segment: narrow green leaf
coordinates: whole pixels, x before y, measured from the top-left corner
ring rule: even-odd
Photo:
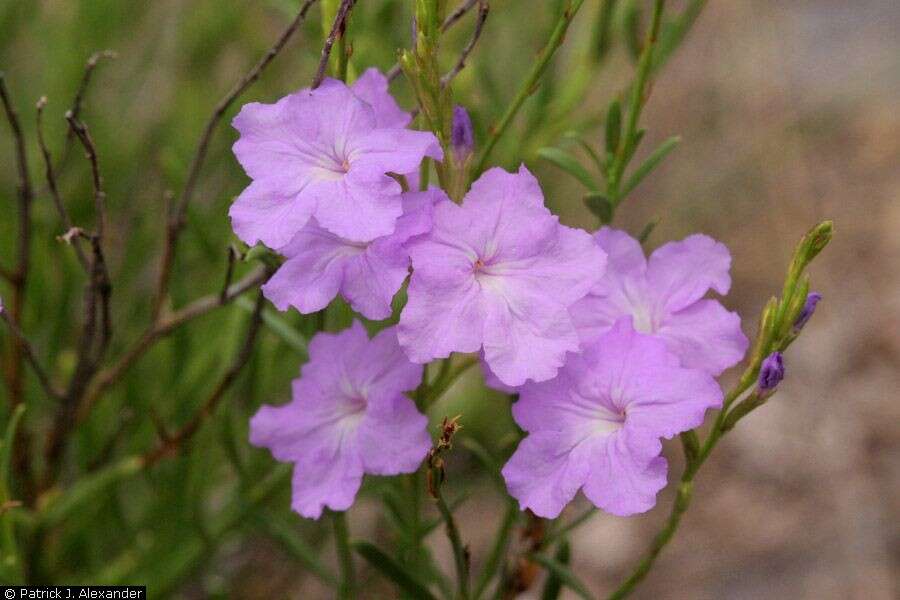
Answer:
[[[580,135],[577,131],[569,130],[563,134],[563,138],[576,142],[590,157],[594,164],[600,172],[604,172],[604,167],[599,155],[597,153]]]
[[[290,346],[300,353],[305,357],[308,353],[308,349],[307,340],[288,323],[284,319],[267,307],[264,308],[262,316],[264,325]],[[235,300],[236,305],[243,310],[252,313],[255,307],[255,303],[248,298],[244,297],[240,297]]]
[[[416,576],[408,571],[395,560],[370,543],[360,541],[353,543],[354,549],[374,568],[397,585],[402,590],[417,599],[430,600],[437,600],[436,596],[423,584],[417,580]]]
[[[655,217],[645,225],[638,237],[639,242],[643,245],[647,241],[654,230],[661,220],[659,217]]]
[[[589,189],[593,191],[599,189],[596,181],[577,159],[567,152],[557,148],[545,147],[538,150],[538,156],[547,160],[576,178]]]
[[[637,3],[632,1],[627,5],[623,20],[623,24],[625,37],[631,58],[636,62],[640,57],[643,46],[640,24],[642,15],[641,10]]]
[[[615,155],[620,143],[621,133],[621,119],[622,115],[620,101],[614,100],[610,105],[607,112],[605,127],[605,146],[608,153]]]
[[[471,453],[481,465],[486,472],[491,476],[492,480],[502,495],[506,498],[506,485],[500,473],[500,465],[483,445],[471,436],[467,436],[460,439],[459,443]]]
[[[0,448],[0,495],[4,501],[9,499],[9,484],[11,465],[12,452],[17,429],[26,408],[25,404],[19,404],[13,411],[9,419]]]
[[[420,534],[423,538],[429,534],[440,525],[444,523],[444,519],[442,517],[438,516],[422,524]],[[448,503],[448,507],[452,513],[453,512],[466,501],[470,498],[472,492],[464,492],[452,501]]]
[[[557,600],[563,588],[563,583],[557,574],[551,572],[546,582],[542,591],[541,600]],[[567,540],[563,540],[559,545],[555,557],[556,561],[561,564],[568,566],[571,556],[571,551],[570,546]]]
[[[514,500],[510,500],[503,520],[500,525],[490,553],[479,575],[475,588],[475,597],[479,599],[504,562],[511,535],[519,513],[518,505]]]
[[[599,218],[602,224],[607,224],[612,221],[614,208],[612,204],[606,197],[599,193],[594,192],[586,194],[583,199],[584,203],[591,212]]]
[[[129,456],[105,468],[83,477],[73,484],[71,488],[52,499],[48,505],[44,507],[39,516],[41,524],[47,527],[52,527],[60,524],[81,509],[95,502],[101,496],[107,493],[109,487],[121,480],[137,473],[143,468],[144,464],[142,457],[136,456]]]
[[[338,579],[319,561],[320,550],[307,543],[300,535],[295,527],[286,519],[274,511],[268,511],[263,515],[257,517],[256,521],[268,534],[279,542],[284,549],[308,571],[314,575],[327,585],[333,588],[338,588]]]
[[[598,63],[602,61],[606,56],[611,46],[611,28],[616,0],[604,0],[600,8],[596,27],[594,45],[594,60]]]
[[[675,136],[668,139],[653,151],[650,155],[632,174],[625,183],[621,193],[621,198],[625,197],[639,185],[645,177],[655,169],[660,163],[680,142],[680,137]]]
[[[5,509],[0,508],[0,523],[2,523],[0,542],[2,550],[2,563],[0,569],[4,580],[10,582],[21,582],[21,567],[13,522],[12,508]],[[18,426],[26,408],[25,404],[19,404],[13,411],[9,419],[0,448],[0,506],[11,500],[9,488],[12,452]]]
[[[560,580],[564,586],[570,588],[580,597],[586,600],[592,600],[592,596],[585,586],[569,567],[554,558],[538,553],[530,553],[527,558],[541,565],[549,572]]]

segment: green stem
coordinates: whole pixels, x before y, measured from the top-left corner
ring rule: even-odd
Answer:
[[[609,600],[620,600],[628,596],[644,578],[652,567],[658,555],[671,539],[676,531],[682,516],[690,504],[692,493],[692,480],[683,478],[678,490],[677,496],[671,513],[664,527],[657,535],[649,551],[629,577],[613,594],[609,596]]]
[[[691,501],[693,481],[699,469],[706,460],[723,435],[730,429],[725,427],[729,408],[755,383],[756,371],[752,365],[745,372],[737,385],[725,396],[722,409],[717,416],[714,426],[694,458],[686,450],[686,464],[671,513],[663,528],[655,538],[648,552],[624,583],[610,596],[608,600],[620,600],[628,596],[645,577],[652,567],[662,550],[674,536],[683,514],[687,509]]]
[[[639,60],[635,82],[631,90],[630,106],[625,131],[616,153],[615,158],[608,175],[608,197],[615,207],[620,202],[619,189],[623,172],[633,153],[636,145],[636,136],[638,123],[645,99],[646,85],[653,61],[653,51],[658,37],[665,0],[655,0],[652,21]]]
[[[440,486],[436,486],[436,503],[439,511],[446,524],[446,532],[452,546],[458,582],[458,588],[456,598],[459,600],[467,600],[470,598],[469,593],[469,566],[468,553],[462,541],[451,510],[447,504],[442,494]]]
[[[535,91],[538,81],[546,70],[551,59],[564,40],[567,29],[585,0],[571,0],[560,16],[547,43],[540,52],[529,74],[523,83],[513,101],[497,125],[492,127],[492,132],[474,170],[475,176],[484,170],[491,152],[505,132],[527,98]]]
[[[345,512],[333,512],[332,515],[336,548],[340,565],[341,579],[339,591],[339,596],[340,600],[351,600],[356,597],[355,582],[355,575],[347,525],[346,520]]]

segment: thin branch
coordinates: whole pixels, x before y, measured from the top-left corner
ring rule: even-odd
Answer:
[[[451,70],[441,78],[441,85],[444,89],[465,66],[465,62],[473,50],[481,36],[483,28],[489,14],[489,6],[486,0],[477,0],[479,7],[474,31],[471,38],[463,50],[457,62]]]
[[[199,174],[205,160],[212,137],[224,114],[240,95],[258,80],[264,70],[281,51],[302,23],[309,9],[316,0],[305,0],[297,15],[282,33],[276,42],[259,61],[220,101],[215,108],[202,133],[189,169],[184,187],[178,200],[174,215],[170,215],[167,223],[166,242],[158,279],[156,297],[153,309],[154,322],[159,316],[168,293],[169,281],[177,247],[178,238],[185,224],[188,207],[194,195],[199,178]]]
[[[4,74],[0,71],[0,98],[13,136],[18,176],[18,205],[19,211],[18,263],[8,278],[13,289],[10,315],[11,321],[18,325],[22,323],[30,264],[31,214],[34,193],[29,172],[25,140],[16,111],[13,105],[6,87]],[[34,499],[33,478],[28,453],[30,445],[30,437],[26,428],[19,428],[14,441],[13,457],[14,469],[19,479],[25,499],[30,503]],[[20,338],[16,337],[12,343],[6,375],[10,404],[14,407],[24,401],[23,360],[27,352]]]
[[[441,32],[444,33],[454,26],[458,22],[460,21],[465,14],[481,1],[479,0],[465,0],[458,8],[445,19],[441,26]],[[399,76],[402,71],[398,62],[387,72],[386,77],[390,83]]]
[[[48,489],[56,479],[64,453],[66,441],[76,425],[75,417],[82,397],[99,368],[112,337],[112,327],[110,313],[111,286],[100,242],[99,236],[87,234],[79,230],[71,234],[88,238],[92,247],[91,274],[85,290],[84,322],[77,352],[78,358],[74,372],[55,416],[53,425],[47,436],[45,451],[47,468],[41,489]],[[99,338],[98,335],[98,314],[99,318]]]
[[[345,32],[346,24],[350,12],[355,4],[356,0],[342,0],[335,17],[333,24],[324,44],[316,74],[311,85],[312,89],[317,89],[324,79],[325,74],[334,43],[339,37],[343,38]]]
[[[9,316],[6,311],[0,308],[0,317],[6,324],[15,338],[18,339],[22,347],[25,360],[29,363],[43,388],[50,398],[61,399],[64,395],[53,386],[48,375],[38,360],[34,349],[24,334],[14,321]]]
[[[4,74],[0,71],[0,96],[13,137],[18,177],[19,232],[18,239],[18,264],[10,275],[13,291],[10,317],[17,325],[21,323],[30,261],[31,209],[34,194],[28,166],[24,135],[16,111],[6,87]],[[12,345],[8,376],[11,403],[15,405],[22,401],[22,371],[21,367],[24,349],[20,340],[16,338]]]
[[[78,120],[72,111],[67,111],[65,117],[70,126],[70,130],[74,133],[81,143],[90,162],[96,215],[96,231],[95,236],[101,243],[104,236],[105,226],[105,193],[103,189],[103,182],[100,170],[96,147],[86,125]]]
[[[219,296],[220,304],[225,302],[228,297],[228,292],[231,285],[234,269],[235,262],[240,256],[239,250],[236,249],[234,245],[229,245],[227,253],[227,262],[226,273],[222,289]]]
[[[117,54],[113,51],[109,50],[104,50],[93,53],[86,62],[85,68],[70,109],[70,111],[75,119],[79,119],[84,99],[92,78],[93,73],[100,60],[105,58],[109,59],[113,59],[117,58]],[[70,129],[67,133],[65,145],[59,162],[57,167],[62,167],[68,159],[72,146],[72,142],[75,132]]]
[[[59,215],[64,228],[67,232],[73,230],[74,226],[60,195],[57,184],[51,155],[46,144],[43,128],[43,111],[47,103],[47,96],[42,96],[36,104],[36,127],[38,143],[45,166],[45,176],[50,194]],[[87,272],[91,270],[87,258],[82,248],[80,238],[77,237],[72,241],[77,258]]]
[[[262,311],[264,304],[264,297],[262,291],[258,292],[255,306],[244,342],[233,363],[216,386],[210,395],[188,422],[173,434],[167,434],[161,438],[160,443],[156,448],[145,455],[145,465],[151,466],[167,455],[176,453],[185,446],[202,425],[212,414],[226,393],[235,382],[252,355],[257,337],[262,324]]]
[[[230,287],[225,298],[218,294],[212,294],[198,299],[163,319],[147,330],[129,350],[112,366],[99,372],[85,394],[76,416],[76,422],[81,422],[87,417],[100,395],[113,385],[156,343],[179,327],[216,309],[226,305],[245,292],[262,284],[268,277],[268,273],[263,269],[259,269]]]

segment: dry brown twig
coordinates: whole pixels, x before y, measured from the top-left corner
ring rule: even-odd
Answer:
[[[0,71],[0,97],[13,137],[18,178],[17,191],[19,213],[18,258],[15,269],[6,273],[13,290],[9,317],[20,327],[24,306],[30,260],[31,210],[34,194],[29,171],[24,135],[14,106],[6,86],[4,74]],[[10,402],[14,406],[21,402],[23,390],[22,363],[25,351],[19,338],[15,338],[12,343],[9,363],[7,367],[7,381],[10,392]]]
[[[42,96],[36,104],[36,129],[38,142],[45,168],[45,177],[50,194],[64,228],[68,233],[74,229],[74,225],[66,208],[58,188],[52,158],[45,140],[43,128],[43,112],[48,102],[46,96]],[[87,257],[81,245],[79,237],[75,235],[75,239],[63,239],[68,243],[72,244],[78,259],[85,271],[89,273],[90,269]]]
[[[35,351],[32,345],[18,326],[9,316],[6,311],[0,308],[0,318],[4,321],[14,337],[18,340],[22,347],[25,360],[29,363],[32,368],[42,387],[50,398],[60,399],[63,397],[63,393],[54,387],[46,371],[41,365],[38,359]]]
[[[24,309],[30,265],[31,217],[31,209],[34,197],[34,193],[29,172],[24,135],[16,111],[6,87],[4,74],[0,71],[0,102],[3,106],[13,137],[18,176],[17,191],[19,214],[18,254],[17,265],[13,271],[3,271],[13,289],[10,313],[11,322],[20,328]],[[28,351],[23,344],[24,336],[13,336],[8,364],[5,373],[11,406],[16,406],[24,401],[23,362]],[[25,428],[19,428],[16,435],[13,457],[14,469],[22,485],[24,498],[29,501],[33,498],[33,479],[27,455],[27,449],[30,445],[30,436]]]
[[[441,78],[441,86],[445,87],[462,71],[465,66],[465,62],[475,47],[482,34],[483,28],[489,14],[490,9],[486,0],[476,0],[479,7],[476,19],[475,27],[472,36],[469,41],[463,49],[458,60],[450,71]]]
[[[263,71],[281,51],[302,23],[309,9],[316,0],[306,0],[295,17],[274,44],[260,60],[232,89],[216,106],[201,135],[193,158],[189,168],[184,187],[178,199],[174,214],[168,215],[166,231],[166,241],[158,278],[156,296],[153,309],[153,320],[157,321],[166,299],[179,236],[185,225],[187,210],[195,192],[201,170],[213,135],[227,110],[242,93],[259,78]]]
[[[235,382],[252,355],[256,339],[262,324],[262,310],[264,306],[264,295],[259,291],[248,329],[242,346],[230,367],[198,410],[187,422],[174,433],[168,433],[160,422],[159,429],[161,434],[159,446],[144,455],[144,464],[149,467],[157,463],[160,459],[176,453],[187,444],[200,428],[206,419],[211,416],[226,393]]]
[[[356,0],[342,0],[329,33],[324,43],[318,67],[311,86],[315,90],[323,81],[333,46],[336,40],[344,35],[347,20],[351,11],[355,4]]]

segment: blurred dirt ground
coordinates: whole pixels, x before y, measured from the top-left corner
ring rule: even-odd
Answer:
[[[812,267],[814,285],[825,297],[808,330],[786,356],[788,375],[776,399],[742,423],[717,450],[698,478],[694,502],[679,532],[635,597],[675,599],[890,599],[900,596],[900,306],[900,5],[894,0],[781,2],[710,2],[687,43],[655,84],[658,95],[647,107],[648,130],[660,136],[680,132],[684,144],[622,215],[634,231],[655,214],[666,215],[652,238],[658,243],[700,230],[724,240],[732,249],[734,285],[726,303],[744,315],[746,332],[754,333],[752,318],[776,288],[793,245],[806,227],[826,217],[835,220],[835,240]],[[575,566],[598,592],[609,591],[633,563],[668,511],[668,495],[648,517],[630,520],[600,516],[580,530],[575,540]]]

